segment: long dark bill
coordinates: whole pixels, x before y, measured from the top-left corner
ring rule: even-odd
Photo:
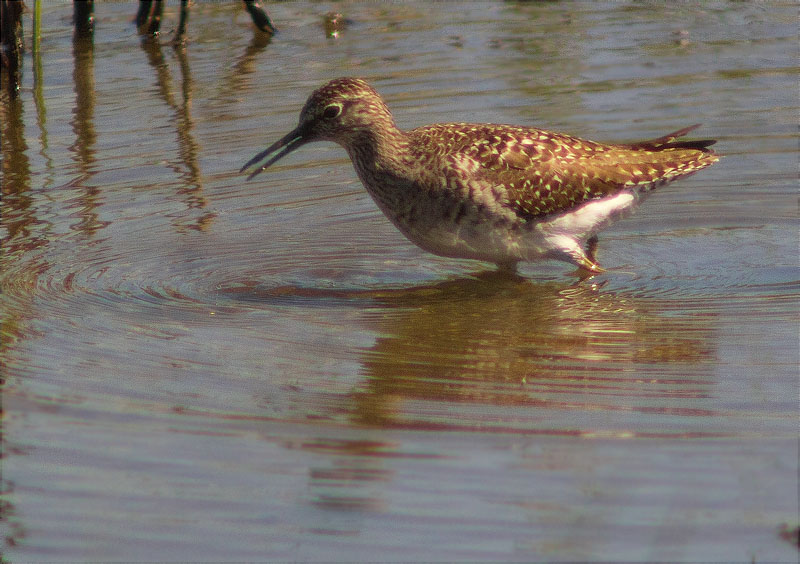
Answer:
[[[279,149],[283,149],[250,174],[246,179],[249,181],[261,172],[283,157],[304,144],[309,141],[304,134],[304,130],[298,127],[270,146],[265,150],[256,155],[250,160],[240,169],[240,173],[268,156]]]

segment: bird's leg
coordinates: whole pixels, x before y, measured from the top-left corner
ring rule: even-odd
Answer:
[[[598,242],[598,236],[595,234],[588,239],[586,243],[586,255],[590,262],[594,264],[598,268],[600,268],[596,261],[596,253]]]
[[[577,274],[582,280],[603,272],[605,270],[597,264],[595,257],[598,240],[597,236],[593,235],[587,240],[585,250],[577,243],[563,250],[578,268]]]
[[[497,265],[498,269],[497,270],[498,273],[504,273],[514,275],[516,274],[518,261],[514,260],[509,260],[504,262],[498,262]]]

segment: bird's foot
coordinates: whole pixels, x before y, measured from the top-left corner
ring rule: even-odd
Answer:
[[[585,252],[576,254],[575,258],[578,269],[575,274],[583,281],[606,271],[596,262],[596,252],[598,243],[598,239],[597,235],[593,235],[586,241]]]
[[[574,273],[581,281],[589,279],[601,273],[605,272],[605,269],[604,269],[595,263],[589,263],[585,265],[581,264],[579,267]]]

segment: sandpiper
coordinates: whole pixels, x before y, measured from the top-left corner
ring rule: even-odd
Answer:
[[[715,140],[675,141],[700,126],[694,125],[653,140],[629,144],[604,144],[530,127],[507,125],[463,123],[433,124],[406,131],[400,130],[380,95],[363,79],[338,77],[313,92],[302,109],[297,127],[244,165],[240,172],[273,155],[248,176],[248,180],[307,142],[326,140],[338,143],[348,152],[359,178],[380,209],[408,239],[426,251],[442,256],[486,261],[514,270],[518,262],[552,258],[574,263],[585,276],[604,271],[596,262],[597,231],[632,210],[650,190],[695,173],[719,160],[709,148]]]

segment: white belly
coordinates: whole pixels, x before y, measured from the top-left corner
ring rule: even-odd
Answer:
[[[582,247],[586,240],[602,228],[631,211],[642,197],[633,190],[627,190],[613,196],[590,201],[568,212],[525,223],[508,215],[487,216],[485,220],[463,220],[458,223],[446,220],[438,213],[432,213],[424,217],[416,216],[409,222],[388,215],[407,238],[425,250],[438,255],[459,258],[467,258],[498,263],[540,260],[544,258],[562,258],[576,247]]]

